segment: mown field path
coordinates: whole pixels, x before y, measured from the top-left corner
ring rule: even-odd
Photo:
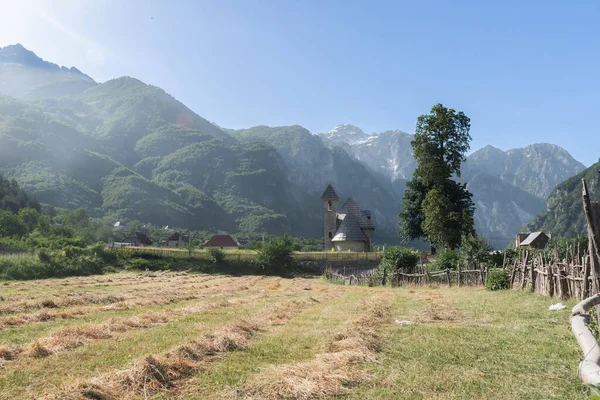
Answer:
[[[586,399],[589,393],[576,376],[581,354],[568,326],[569,308],[575,305],[567,301],[567,310],[547,311],[553,299],[516,291],[488,292],[481,288],[407,288],[397,289],[339,286],[315,279],[250,276],[238,277],[164,272],[160,273],[116,274],[94,277],[0,283],[0,399],[282,399],[316,399],[335,398],[358,399],[488,399]],[[397,324],[396,320],[413,321],[413,325]]]

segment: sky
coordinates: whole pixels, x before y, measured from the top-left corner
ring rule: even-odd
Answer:
[[[314,133],[325,132],[339,124],[352,123],[368,133],[397,129],[413,133],[417,117],[438,103],[466,113],[471,119],[472,150],[490,144],[504,150],[539,142],[555,143],[567,149],[576,159],[589,166],[600,158],[598,112],[600,108],[600,2],[595,0],[561,1],[437,1],[231,0],[197,1],[113,0],[58,1],[0,0],[0,46],[19,43],[49,62],[76,67],[101,82],[122,76],[131,76],[160,87],[205,118],[227,128],[243,128],[259,125],[302,125]]]

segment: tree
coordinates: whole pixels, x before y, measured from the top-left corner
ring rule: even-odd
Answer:
[[[460,255],[467,268],[473,267],[476,268],[480,268],[482,262],[486,262],[490,257],[490,253],[493,249],[491,245],[486,242],[484,238],[472,234],[468,234],[463,236],[461,243]]]
[[[460,246],[462,234],[474,234],[474,206],[471,195],[464,184],[454,181],[452,177],[460,177],[460,169],[469,148],[470,136],[470,119],[464,114],[437,104],[431,110],[429,114],[419,116],[417,123],[415,137],[411,143],[417,165],[413,178],[407,185],[400,214],[400,235],[407,242],[420,238],[424,238],[435,245],[454,249]]]
[[[257,252],[256,261],[260,268],[267,273],[280,273],[289,272],[294,265],[293,250],[294,252],[294,242],[287,233],[282,236],[265,243]]]

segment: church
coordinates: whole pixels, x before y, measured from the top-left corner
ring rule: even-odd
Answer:
[[[336,251],[371,252],[371,235],[375,228],[371,220],[371,214],[370,210],[362,210],[350,196],[338,210],[337,206],[339,198],[332,185],[329,184],[321,197],[324,207],[324,251],[330,251],[333,247]]]

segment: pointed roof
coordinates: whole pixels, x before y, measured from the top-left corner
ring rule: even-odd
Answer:
[[[328,199],[332,199],[339,200],[339,197],[331,184],[329,184],[321,197],[321,199],[328,200]]]
[[[206,247],[239,247],[238,243],[229,235],[214,235],[212,238],[207,241],[204,245]]]
[[[543,234],[545,235],[546,234],[540,231],[538,232],[534,232],[528,235],[527,238],[520,243],[521,246],[531,245],[535,240]]]
[[[360,227],[363,228],[374,228],[374,226],[370,219],[371,214],[369,210],[361,210],[355,201],[350,197],[346,201],[339,210],[338,212],[344,214],[352,214],[356,217]]]
[[[350,213],[346,215],[331,242],[342,241],[367,241],[367,239],[363,233],[357,218],[354,214]]]

